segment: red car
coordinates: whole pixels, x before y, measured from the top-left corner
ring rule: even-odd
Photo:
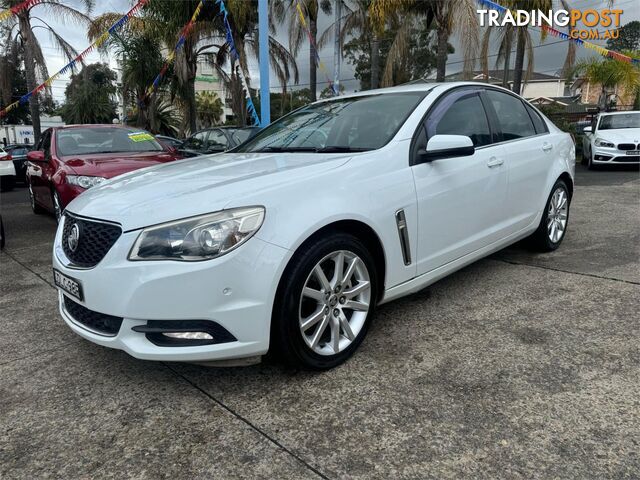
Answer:
[[[32,208],[35,213],[52,212],[58,221],[65,207],[77,196],[86,190],[110,178],[138,169],[182,158],[175,149],[162,145],[149,132],[120,125],[79,125],[50,128],[44,132],[34,150],[28,153],[27,180]]]

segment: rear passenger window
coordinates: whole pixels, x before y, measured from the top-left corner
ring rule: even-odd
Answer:
[[[503,141],[512,140],[537,135],[532,121],[524,106],[523,102],[518,98],[509,94],[504,93],[493,90],[487,90],[487,96],[496,113]]]
[[[529,105],[525,103],[525,106],[534,124],[535,130],[537,134],[540,134],[548,132],[548,129],[546,124],[542,118],[534,108]]]
[[[457,100],[445,111],[441,115],[437,115],[427,120],[427,131],[429,139],[436,134],[455,135],[461,135],[468,136],[476,147],[491,144],[491,134],[485,111],[479,96],[474,92]]]

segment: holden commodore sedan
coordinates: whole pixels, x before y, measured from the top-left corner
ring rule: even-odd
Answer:
[[[121,125],[75,125],[47,129],[43,134],[35,150],[28,153],[27,182],[33,213],[52,212],[58,221],[66,205],[83,192],[105,180],[137,169],[182,158],[173,148],[163,146],[148,132]]]
[[[583,147],[583,159],[589,168],[593,169],[600,165],[615,164],[640,164],[640,112],[636,111],[605,112],[594,118],[592,125],[584,128]]]
[[[68,206],[56,234],[53,262],[61,315],[71,329],[91,342],[125,351],[137,358],[167,361],[250,363],[271,350],[287,361],[311,369],[328,369],[343,362],[363,343],[377,306],[421,289],[472,262],[525,238],[537,249],[548,252],[559,247],[567,231],[574,176],[575,148],[570,135],[561,131],[531,105],[507,90],[492,86],[466,83],[401,86],[364,92],[314,103],[282,118],[233,151],[151,167],[107,181],[81,195]]]

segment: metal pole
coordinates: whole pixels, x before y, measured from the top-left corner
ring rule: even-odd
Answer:
[[[260,78],[260,95],[261,117],[261,127],[266,127],[270,122],[270,92],[269,88],[270,84],[269,79],[269,50],[268,11],[268,0],[259,0],[258,4],[259,24],[259,56]]]
[[[335,12],[334,39],[334,95],[338,96],[340,93],[340,78],[341,56],[340,44],[341,28],[341,12],[342,0],[336,0]]]

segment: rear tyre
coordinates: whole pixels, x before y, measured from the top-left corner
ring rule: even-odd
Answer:
[[[30,199],[30,203],[32,210],[35,214],[42,214],[46,212],[45,209],[36,203],[35,197],[31,184],[27,181],[28,190]]]
[[[565,235],[568,225],[570,201],[569,191],[566,183],[562,180],[558,180],[552,189],[545,207],[538,229],[529,238],[529,243],[535,250],[543,252],[549,252],[557,249],[560,245]]]
[[[330,369],[342,363],[353,354],[365,337],[374,314],[377,297],[377,278],[374,261],[369,251],[356,237],[345,233],[338,233],[316,239],[295,254],[284,274],[277,291],[272,320],[271,343],[275,353],[287,363],[311,369],[320,370]]]
[[[587,160],[587,168],[590,170],[597,170],[598,166],[598,165],[593,162],[593,155],[590,151],[590,153]]]

